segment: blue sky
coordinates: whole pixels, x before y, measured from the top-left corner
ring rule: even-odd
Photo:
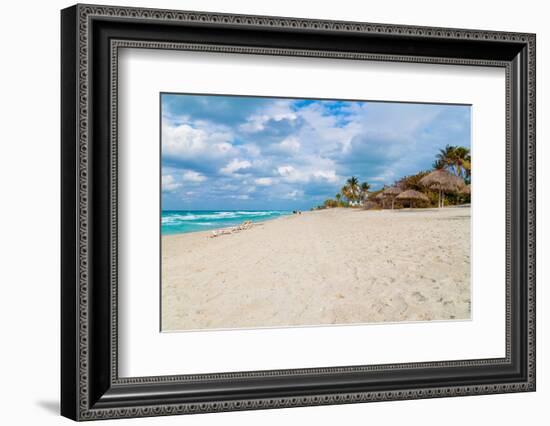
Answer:
[[[162,94],[162,206],[163,210],[307,209],[322,203],[326,198],[333,197],[351,175],[370,183],[373,190],[390,184],[403,176],[430,169],[438,149],[448,144],[470,147],[470,106],[453,105],[291,99],[206,95]]]

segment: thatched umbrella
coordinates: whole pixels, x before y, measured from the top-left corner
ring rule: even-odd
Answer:
[[[465,186],[463,179],[442,169],[439,169],[432,172],[421,179],[420,179],[419,183],[425,187],[438,190],[439,198],[438,207],[443,207],[443,200],[442,195],[445,191],[450,192],[450,191],[455,192],[459,190]]]
[[[400,194],[403,191],[398,187],[394,186],[385,189],[382,194],[385,196],[390,197],[392,201],[391,208],[394,209],[394,203],[396,196]]]
[[[400,193],[396,198],[396,199],[401,200],[406,200],[410,201],[412,207],[413,205],[414,200],[418,200],[429,201],[429,198],[424,194],[415,190],[410,189]]]
[[[379,192],[374,198],[381,203],[383,208],[385,207],[385,197],[383,193],[384,192]]]

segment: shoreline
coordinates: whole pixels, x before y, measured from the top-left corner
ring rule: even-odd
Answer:
[[[240,225],[247,221],[251,221],[254,223],[261,223],[293,215],[291,211],[281,210],[203,210],[187,210],[183,211],[177,210],[166,210],[161,211],[161,237],[194,233],[205,232],[210,232],[216,230],[229,229]],[[168,213],[176,213],[181,212],[187,214],[193,214],[226,213],[236,213],[243,212],[252,213],[256,212],[260,213],[273,212],[282,213],[277,216],[267,217],[263,218],[247,219],[248,215],[244,215],[234,223],[230,224],[216,224],[210,219],[204,218],[211,221],[207,225],[202,224],[206,229],[189,230],[169,233],[162,233],[163,224],[162,219],[164,219],[163,214]],[[192,221],[188,221],[190,225],[198,225],[198,223],[193,223]]]
[[[213,231],[220,230],[227,230],[243,224],[246,220],[242,221],[234,224],[235,225],[230,225],[222,227],[217,227],[206,230],[190,231],[175,233],[165,234],[161,234],[161,238],[170,237],[174,237],[191,234],[198,234],[211,235]],[[290,216],[296,216],[291,213],[287,215],[282,215],[277,217],[269,218],[262,220],[255,221],[251,221],[254,225],[258,225],[286,218]],[[306,212],[302,212],[303,215]]]
[[[470,269],[470,207],[436,209],[366,210],[351,208],[337,208],[304,212],[300,215],[288,215],[258,222],[252,228],[210,239],[213,230],[162,235],[162,331],[175,331],[210,329],[258,328],[451,320],[467,320],[471,318]]]
[[[218,227],[206,230],[190,231],[166,234],[161,234],[161,238],[169,237],[173,237],[190,234],[202,234],[209,235],[215,230],[225,230],[233,228],[240,225],[246,221],[242,221],[231,225],[223,227]],[[358,211],[375,213],[376,212],[391,212],[393,211],[389,209],[369,210],[365,210],[361,208],[347,207],[335,207],[331,208],[316,210],[301,211],[301,215],[307,215],[313,213],[324,211],[338,210],[347,211]],[[435,207],[430,207],[428,208],[408,208],[394,209],[392,215],[407,212],[430,211],[437,212],[439,209]],[[251,221],[253,225],[257,225],[282,219],[289,217],[299,216],[291,213],[289,214],[257,221]],[[462,204],[464,205],[448,206],[443,209],[470,208],[470,204]]]

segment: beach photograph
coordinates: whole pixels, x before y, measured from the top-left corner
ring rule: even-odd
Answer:
[[[471,202],[472,179],[471,105],[197,94],[161,93],[161,194],[160,207],[161,269],[161,327],[162,332],[433,321],[471,320]]]

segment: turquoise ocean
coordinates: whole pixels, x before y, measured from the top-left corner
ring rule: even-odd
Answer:
[[[163,210],[161,216],[161,235],[168,235],[209,230],[218,229],[234,226],[242,223],[245,221],[260,222],[291,214],[293,212],[278,210],[260,210],[248,211],[244,210],[234,211],[212,210]]]

